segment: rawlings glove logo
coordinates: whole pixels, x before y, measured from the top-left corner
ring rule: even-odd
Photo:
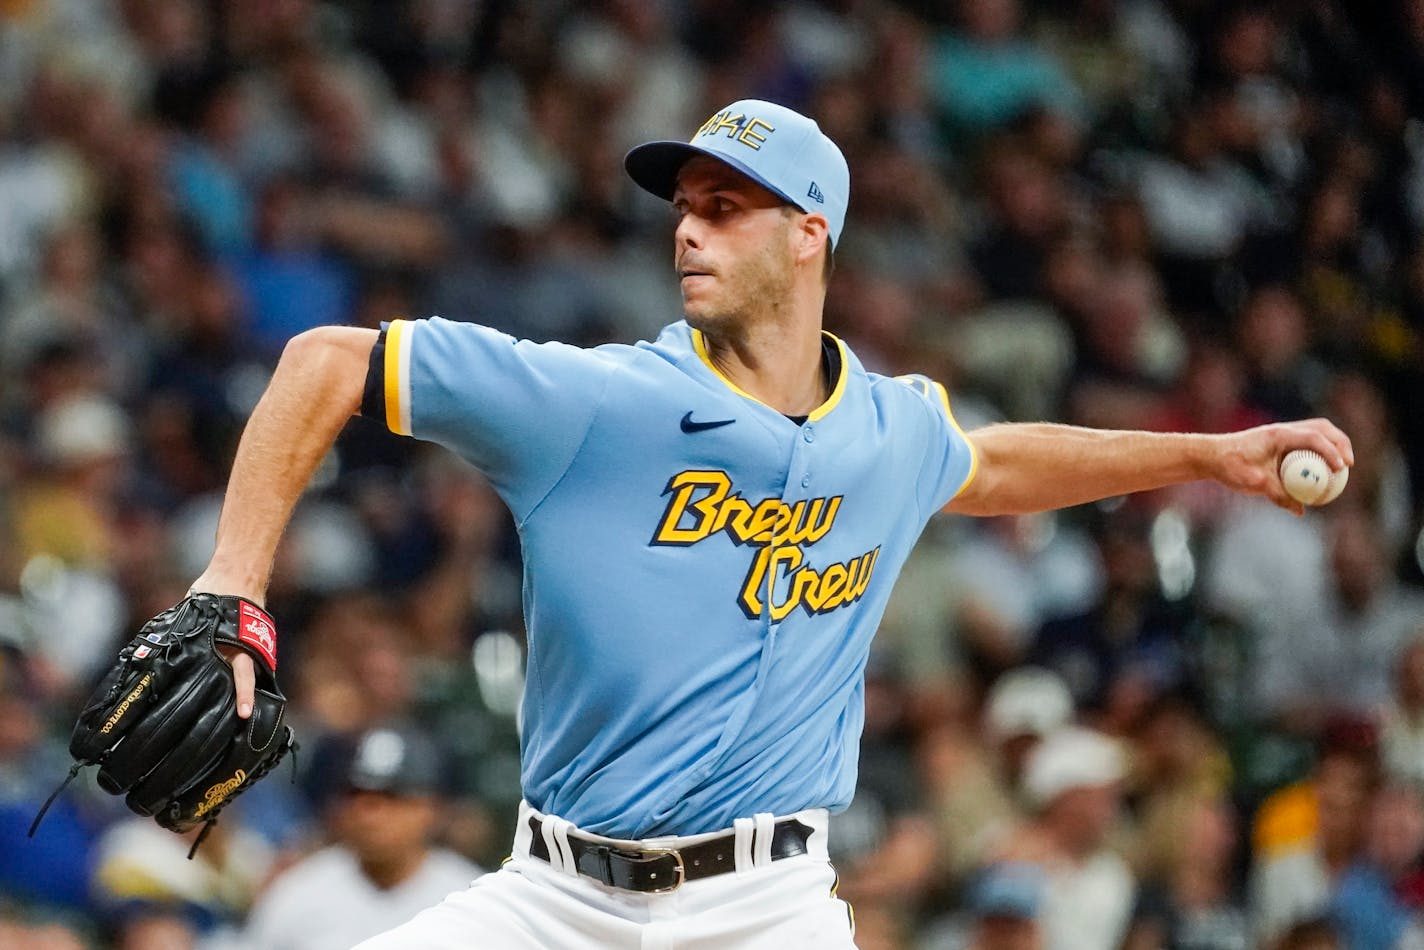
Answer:
[[[247,779],[247,773],[239,768],[231,778],[208,788],[204,794],[204,800],[195,807],[193,817],[200,818],[218,806]]]

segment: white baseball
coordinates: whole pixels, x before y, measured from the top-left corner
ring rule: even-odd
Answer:
[[[1334,473],[1323,457],[1314,451],[1301,449],[1288,452],[1281,461],[1280,476],[1285,490],[1291,497],[1307,505],[1321,505],[1329,503],[1338,497],[1348,481],[1348,467]]]

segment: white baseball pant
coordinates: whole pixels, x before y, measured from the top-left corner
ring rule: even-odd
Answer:
[[[758,826],[768,829],[774,820],[769,814],[736,823],[736,870],[688,882],[669,892],[645,893],[615,888],[577,873],[563,858],[565,848],[550,847],[551,863],[529,855],[531,815],[554,828],[554,837],[572,832],[623,849],[683,848],[710,839],[713,834],[625,841],[588,834],[521,804],[513,854],[500,870],[485,875],[402,926],[361,943],[356,950],[668,950],[854,950],[851,907],[835,895],[836,876],[827,856],[828,814],[821,808],[791,815],[812,829],[805,854],[773,861],[765,849],[752,849],[753,832]]]

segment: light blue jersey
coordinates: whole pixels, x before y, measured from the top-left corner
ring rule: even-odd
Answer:
[[[863,672],[872,638],[899,570],[926,522],[974,477],[973,448],[954,422],[943,387],[921,377],[888,378],[868,373],[838,339],[840,369],[830,398],[800,425],[738,389],[711,365],[701,335],[682,321],[665,328],[657,342],[589,348],[522,342],[482,326],[436,319],[390,323],[382,356],[386,421],[391,430],[444,444],[484,471],[511,509],[522,539],[529,651],[522,745],[522,789],[531,806],[595,833],[627,839],[715,831],[760,811],[786,815],[810,807],[844,808],[854,792],[863,715]]]

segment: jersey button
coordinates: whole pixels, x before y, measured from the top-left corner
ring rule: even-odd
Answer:
[[[805,425],[803,428],[803,437],[805,442],[810,443],[814,441],[814,435],[813,428],[809,425]]]
[[[804,474],[800,482],[801,487],[805,488],[809,486],[812,477],[808,474]]]

